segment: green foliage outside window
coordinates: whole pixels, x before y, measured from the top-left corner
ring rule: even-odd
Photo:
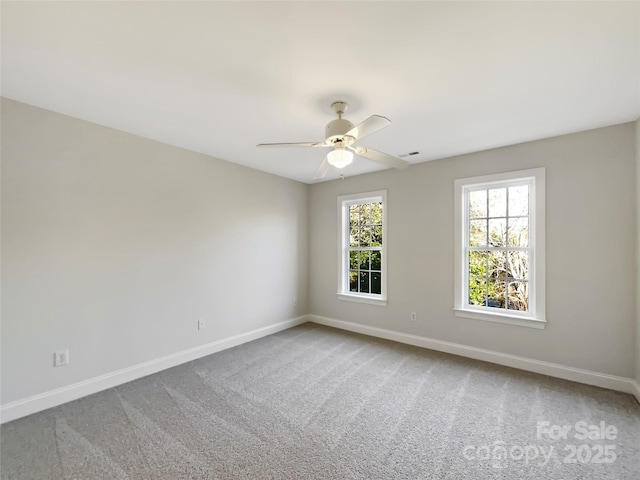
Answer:
[[[358,204],[349,206],[349,242],[350,246],[349,259],[350,267],[349,277],[350,291],[354,292],[380,294],[381,290],[382,239],[382,202]]]
[[[469,247],[476,247],[469,251],[468,266],[469,289],[469,305],[485,306],[527,311],[529,298],[528,287],[529,254],[521,247],[528,247],[528,186],[515,186],[495,189],[472,191],[469,195]]]

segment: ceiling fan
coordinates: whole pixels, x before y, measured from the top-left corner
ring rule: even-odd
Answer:
[[[336,101],[331,106],[339,118],[328,123],[325,129],[325,140],[321,142],[275,143],[258,144],[258,147],[327,147],[332,148],[314,174],[313,179],[320,179],[325,177],[331,166],[338,168],[344,168],[353,161],[353,153],[393,168],[402,169],[408,167],[410,163],[400,158],[363,146],[352,145],[366,136],[379,130],[391,123],[385,116],[373,115],[355,127],[351,122],[342,117],[348,106],[346,102]]]

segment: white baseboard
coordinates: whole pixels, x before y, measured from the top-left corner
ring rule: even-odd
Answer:
[[[633,380],[632,379],[632,384],[633,392],[632,392],[639,404],[640,404],[640,383],[637,382],[639,381]]]
[[[489,362],[518,369],[618,391],[632,394],[640,401],[640,385],[633,379],[605,374],[513,355],[425,337],[393,331],[346,321],[314,315],[309,315],[307,319],[311,322],[367,335],[425,348]]]
[[[5,423],[89,395],[135,380],[226,349],[308,322],[307,316],[301,316],[234,336],[212,342],[106,374],[0,406],[0,423]]]

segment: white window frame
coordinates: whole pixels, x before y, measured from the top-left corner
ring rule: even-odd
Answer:
[[[507,324],[542,329],[546,326],[545,285],[545,168],[531,169],[455,180],[455,254],[454,263],[455,269],[454,310],[455,316]],[[529,262],[529,312],[498,309],[493,307],[468,305],[468,279],[467,250],[469,229],[468,222],[468,191],[508,186],[525,181],[529,186],[529,245],[531,249],[531,256]]]
[[[337,202],[338,212],[338,289],[337,294],[339,299],[382,306],[387,306],[387,246],[388,242],[387,231],[387,190],[382,190],[369,192],[338,196]],[[354,204],[371,203],[382,202],[382,232],[381,261],[381,294],[354,293],[349,291],[349,250],[350,246],[349,229],[349,207]]]

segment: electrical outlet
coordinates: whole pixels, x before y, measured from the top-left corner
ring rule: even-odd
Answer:
[[[203,319],[199,319],[198,322],[198,330],[202,330],[205,329],[206,325],[205,320]]]
[[[410,320],[413,321],[417,321],[417,313],[415,312],[411,312],[410,315]]]
[[[69,351],[67,350],[64,350],[60,351],[54,352],[54,367],[56,367],[65,366],[69,364]]]

